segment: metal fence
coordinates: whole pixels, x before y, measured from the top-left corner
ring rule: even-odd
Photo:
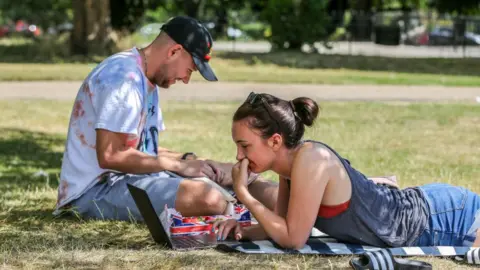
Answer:
[[[455,58],[480,57],[480,17],[468,16],[452,16],[448,14],[438,14],[431,12],[415,12],[388,11],[375,13],[356,13],[343,14],[343,25],[337,28],[337,32],[333,35],[334,39],[330,41],[327,49],[321,41],[313,45],[319,53],[330,54],[357,55],[395,57],[430,57]],[[269,52],[272,46],[266,41],[249,42],[234,41],[218,42],[215,46],[217,50],[248,52]],[[307,45],[303,49],[307,51],[313,49]]]

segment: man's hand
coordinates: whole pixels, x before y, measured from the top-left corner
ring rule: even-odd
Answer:
[[[215,174],[215,178],[209,178],[221,186],[231,186],[233,183],[231,177],[231,170],[233,165],[231,164],[226,163],[222,163],[211,160],[206,160],[206,162],[213,170]]]
[[[215,179],[216,175],[216,174],[213,169],[206,161],[198,160],[186,160],[188,161],[183,161],[181,165],[180,164],[180,169],[176,172],[179,174],[186,177],[206,177],[210,179]]]
[[[206,161],[212,168],[216,175],[216,177],[211,179],[220,185],[224,187],[232,187],[233,185],[232,174],[232,169],[234,165],[233,163],[224,163],[211,160],[206,160]],[[259,175],[251,172],[249,172],[248,177],[248,184],[250,184],[255,180],[257,179]]]

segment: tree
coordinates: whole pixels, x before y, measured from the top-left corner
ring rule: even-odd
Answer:
[[[227,27],[231,24],[229,16],[229,12],[242,9],[248,4],[248,1],[242,0],[213,0],[209,1],[206,1],[203,7],[203,14],[199,14],[199,19],[203,20],[211,17],[215,23],[215,27],[212,36],[221,36],[226,34]],[[256,0],[249,0],[254,1]]]
[[[344,25],[344,21],[345,13],[349,8],[349,1],[347,0],[329,0],[327,6],[327,12],[332,22],[328,25],[329,27],[327,30],[328,33],[332,33],[339,27]]]
[[[459,1],[445,0],[433,0],[433,5],[439,12],[444,13],[455,13],[458,15],[472,15],[480,13],[480,0],[463,0]]]
[[[274,48],[281,49],[299,50],[304,43],[312,45],[315,42],[327,39],[329,35],[327,29],[329,29],[330,19],[327,13],[327,2],[315,0],[270,0],[265,10],[265,18],[271,27],[271,36],[270,40]]]
[[[21,19],[40,26],[44,30],[50,27],[54,27],[65,22],[70,21],[71,17],[69,15],[71,8],[71,0],[21,0],[23,1],[15,0],[0,0],[0,10],[2,10],[2,17],[15,21]]]
[[[110,21],[110,15],[109,0],[72,0],[72,4],[74,16],[74,25],[71,37],[71,42],[72,54],[77,54],[86,55],[94,53],[97,54],[107,54],[111,52],[113,46],[112,41]]]
[[[198,18],[199,12],[200,7],[203,1],[204,0],[174,0],[175,3],[177,7],[183,11],[185,15],[195,18]]]
[[[352,36],[353,40],[370,40],[372,30],[373,26],[371,18],[372,14],[373,0],[356,0],[351,2],[351,6],[352,18],[350,23],[348,29]]]
[[[111,24],[113,29],[121,32],[125,31],[129,33],[134,32],[143,21],[144,17],[148,10],[153,10],[161,6],[172,8],[171,4],[166,0],[110,0],[110,4]]]

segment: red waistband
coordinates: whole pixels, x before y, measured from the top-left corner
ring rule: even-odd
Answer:
[[[346,202],[338,205],[331,206],[321,205],[319,210],[318,212],[318,216],[324,218],[331,218],[336,216],[342,213],[348,209],[350,204],[350,200]]]

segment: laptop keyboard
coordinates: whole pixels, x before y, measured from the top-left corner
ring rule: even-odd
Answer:
[[[175,244],[181,247],[197,247],[208,246],[210,245],[196,238],[190,237],[176,237],[172,240],[176,243]]]

